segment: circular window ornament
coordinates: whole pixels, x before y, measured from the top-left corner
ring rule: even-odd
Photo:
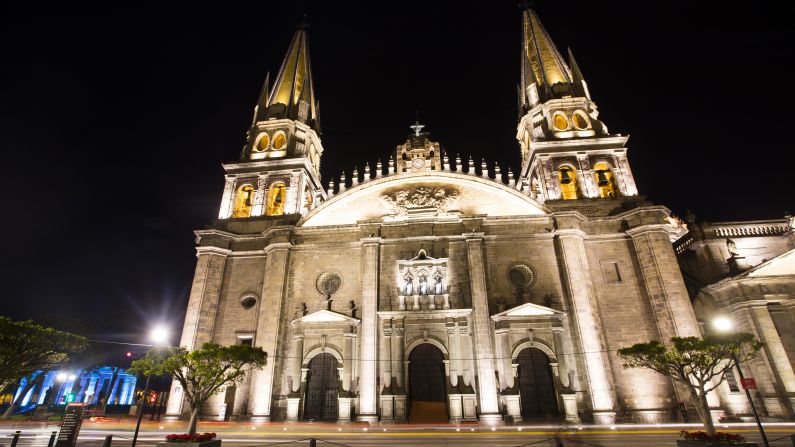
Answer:
[[[420,169],[424,167],[425,165],[425,160],[424,160],[420,158],[415,158],[412,162],[412,166],[416,169]]]
[[[588,122],[583,113],[577,110],[572,116],[572,120],[576,129],[580,130],[584,130],[588,128]]]
[[[247,310],[252,308],[256,305],[257,301],[256,297],[251,295],[250,295],[243,297],[240,301],[241,306],[245,309]]]
[[[325,296],[330,296],[337,292],[341,287],[342,282],[341,277],[338,272],[331,270],[327,270],[319,275],[316,281],[316,288],[318,292]]]
[[[284,133],[280,132],[275,135],[275,136],[273,140],[273,148],[276,150],[283,150],[286,144],[286,137]]]
[[[529,265],[522,263],[513,265],[508,269],[507,274],[509,280],[516,288],[526,288],[530,286],[534,283],[536,278],[534,270]]]
[[[263,133],[259,139],[255,147],[255,151],[260,152],[267,151],[270,143],[270,139],[268,134],[267,133]]]
[[[554,124],[555,129],[559,131],[564,131],[568,129],[569,125],[568,121],[565,116],[561,113],[556,113],[553,118]]]

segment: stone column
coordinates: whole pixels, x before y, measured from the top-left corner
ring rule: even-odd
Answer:
[[[449,318],[446,324],[446,329],[448,342],[449,360],[449,378],[451,386],[456,386],[458,377],[458,355],[455,347],[456,343],[455,342],[457,329],[453,318]]]
[[[292,376],[292,383],[291,387],[293,392],[297,392],[300,390],[301,382],[301,370],[303,357],[304,339],[304,334],[299,334],[294,336],[294,349],[291,372]]]
[[[344,333],[343,350],[343,362],[342,385],[344,391],[351,391],[353,363],[351,356],[354,351],[354,343],[356,338],[356,334],[352,332]]]
[[[392,360],[391,356],[392,350],[392,345],[391,340],[393,332],[391,326],[391,319],[383,319],[383,342],[381,350],[381,359],[380,363],[382,367],[382,380],[383,388],[389,388],[392,384]]]
[[[594,291],[583,241],[584,234],[580,229],[558,229],[555,241],[561,264],[562,283],[571,303],[570,315],[577,330],[583,362],[586,371],[590,403],[596,423],[613,423],[615,418],[613,407],[614,397],[609,385],[609,377],[601,332],[601,325],[597,309],[594,302]]]
[[[179,346],[185,347],[190,350],[196,349],[204,343],[212,340],[222,280],[224,275],[226,260],[231,250],[210,246],[199,246],[197,250],[198,258],[192,285],[182,334]],[[166,407],[166,418],[171,419],[178,418],[187,408],[184,404],[184,394],[181,386],[177,381],[173,381]]]
[[[495,380],[492,341],[492,329],[489,314],[483,249],[482,244],[483,233],[469,233],[464,235],[467,246],[467,254],[470,277],[473,312],[473,319],[474,343],[476,355],[476,364],[479,402],[481,422],[492,424],[502,423],[502,418],[500,413]]]
[[[764,350],[767,355],[773,373],[779,385],[778,393],[785,394],[782,396],[789,406],[788,410],[791,418],[793,407],[795,404],[795,374],[776,327],[765,302],[760,302],[750,308],[754,324],[759,333],[764,344]]]
[[[253,203],[252,205],[251,216],[259,216],[265,214],[265,202],[267,198],[267,190],[266,188],[268,176],[267,174],[262,174],[258,176],[257,185],[257,189],[254,195]]]
[[[511,375],[509,344],[509,328],[500,328],[495,330],[496,342],[496,353],[498,366],[498,370],[500,382],[500,390],[504,390],[510,386],[508,381],[513,382],[512,377],[509,379]]]
[[[264,270],[264,276],[260,301],[257,328],[254,341],[255,345],[262,348],[269,356],[268,362],[263,369],[253,371],[252,383],[249,398],[251,409],[250,413],[252,420],[261,421],[270,421],[274,375],[282,361],[276,358],[277,345],[280,338],[281,323],[284,300],[285,284],[288,272],[288,265],[291,243],[287,242],[278,242],[266,247],[266,260]]]
[[[619,175],[617,175],[619,183],[620,191],[624,196],[633,196],[639,194],[628,162],[626,153],[623,152],[615,157],[617,170]]]
[[[377,362],[377,339],[378,319],[377,315],[378,301],[378,277],[380,244],[380,238],[376,237],[362,238],[362,289],[361,360],[359,387],[359,413],[357,420],[367,422],[377,422],[378,418],[377,411],[377,374],[376,370]]]
[[[403,319],[393,319],[392,335],[393,339],[392,344],[392,371],[394,382],[393,391],[396,392],[400,390],[404,393],[406,390],[404,378],[404,354],[405,348],[404,339],[405,329],[403,325]]]
[[[236,179],[227,175],[225,178],[225,184],[222,197],[221,204],[219,212],[219,219],[226,219],[230,217],[233,204],[234,200],[234,190]]]

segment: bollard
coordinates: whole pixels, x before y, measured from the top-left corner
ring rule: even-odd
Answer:
[[[52,431],[48,442],[47,447],[52,447],[54,446],[57,434],[57,431]]]
[[[316,439],[314,438],[310,438],[309,441],[309,447],[316,447]]]
[[[102,447],[111,447],[112,439],[113,436],[111,435],[107,435],[104,440],[103,445]]]
[[[10,447],[16,447],[19,441],[21,431],[15,431],[11,442]]]

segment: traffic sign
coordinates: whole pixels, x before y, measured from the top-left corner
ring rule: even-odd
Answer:
[[[741,378],[741,383],[744,389],[757,389],[757,385],[754,378],[743,378],[742,380]]]

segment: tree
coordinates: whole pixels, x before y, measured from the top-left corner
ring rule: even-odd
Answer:
[[[719,386],[725,379],[725,374],[739,364],[752,359],[763,345],[748,333],[741,332],[727,335],[709,335],[703,338],[695,337],[672,337],[670,349],[657,341],[636,344],[627,348],[619,349],[618,354],[625,362],[624,367],[631,368],[637,367],[648,368],[667,376],[685,385],[688,390],[708,436],[715,436],[716,432],[707,401],[707,394]]]
[[[29,320],[25,321],[13,321],[8,317],[0,316],[0,389],[5,388],[14,383],[20,383],[23,378],[28,377],[28,386],[11,405],[4,415],[6,419],[12,414],[19,402],[35,383],[34,372],[43,371],[38,375],[43,377],[43,373],[68,361],[71,354],[77,353],[85,349],[88,341],[83,337],[51,328],[38,325]]]
[[[188,431],[188,435],[195,435],[197,426],[199,412],[203,404],[213,395],[223,388],[233,385],[241,381],[248,370],[265,367],[267,355],[261,348],[244,345],[221,346],[215,343],[207,342],[199,349],[189,351],[184,348],[175,348],[165,347],[152,349],[144,358],[133,362],[129,372],[140,375],[169,375],[179,382],[182,387],[185,398],[191,409],[191,415]]]

